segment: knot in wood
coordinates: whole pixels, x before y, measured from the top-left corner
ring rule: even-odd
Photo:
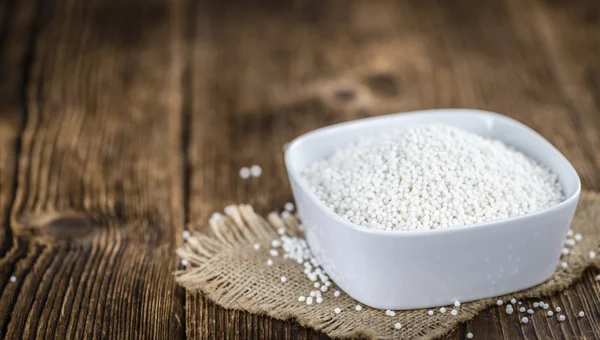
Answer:
[[[33,236],[45,237],[49,237],[56,240],[65,240],[82,239],[95,232],[99,225],[94,219],[87,214],[82,212],[67,211],[65,212],[50,212],[31,215],[23,219],[22,231]]]

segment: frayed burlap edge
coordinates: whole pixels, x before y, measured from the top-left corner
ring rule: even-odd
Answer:
[[[292,216],[282,219],[279,214],[271,213],[266,220],[256,214],[250,205],[229,206],[228,216],[210,220],[212,235],[193,232],[183,247],[176,251],[180,257],[189,261],[188,267],[175,273],[176,281],[188,290],[194,292],[199,291],[224,308],[241,310],[270,316],[282,320],[293,318],[304,326],[313,328],[333,337],[398,338],[437,338],[452,331],[460,324],[473,318],[477,313],[494,304],[499,299],[544,297],[562,290],[577,280],[588,266],[599,264],[590,260],[588,254],[590,250],[598,251],[600,244],[600,231],[596,224],[600,217],[600,194],[583,191],[572,227],[576,233],[581,233],[584,237],[562,261],[568,262],[567,269],[559,268],[549,280],[540,285],[508,296],[486,299],[462,304],[457,315],[453,316],[448,312],[442,314],[437,312],[432,316],[427,315],[427,310],[398,311],[392,319],[381,311],[366,307],[360,312],[353,310],[357,302],[347,296],[333,297],[334,287],[324,294],[324,303],[309,306],[298,301],[297,296],[308,294],[312,283],[302,274],[302,266],[293,261],[269,256],[268,251],[272,240],[278,237],[277,230],[283,227],[288,235],[300,234],[298,218]],[[393,329],[394,322],[402,322],[402,330]],[[342,308],[343,312],[339,314],[332,313],[334,306]],[[274,264],[267,267],[266,260],[273,258]],[[252,248],[254,244],[260,244],[258,252]],[[286,283],[280,282],[283,275],[288,279]]]

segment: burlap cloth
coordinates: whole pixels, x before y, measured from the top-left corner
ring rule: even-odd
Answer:
[[[303,266],[292,260],[269,256],[270,241],[278,237],[276,230],[285,225],[288,234],[299,234],[299,222],[294,215],[283,221],[278,214],[272,212],[266,220],[257,215],[249,205],[230,206],[230,216],[210,221],[212,235],[193,233],[177,254],[190,262],[188,267],[175,273],[177,282],[190,291],[198,291],[225,308],[243,310],[251,313],[266,314],[281,320],[293,318],[303,325],[317,329],[332,337],[403,338],[435,338],[450,332],[461,323],[471,319],[479,312],[498,301],[496,297],[463,304],[459,309],[458,315],[452,316],[449,311],[443,314],[436,311],[432,317],[427,314],[427,310],[397,311],[395,317],[385,315],[385,312],[364,306],[362,311],[356,311],[357,302],[345,294],[334,298],[333,291],[338,288],[332,286],[324,295],[324,303],[310,305],[297,300],[311,290],[312,282],[303,274]],[[561,259],[569,264],[566,270],[559,267],[555,273],[547,282],[526,290],[503,297],[497,297],[506,300],[511,298],[543,297],[562,290],[578,279],[587,266],[598,265],[597,259],[600,258],[600,193],[583,192],[572,226],[574,233],[581,233],[584,238],[573,247],[573,251]],[[589,259],[589,250],[597,251],[599,256],[593,261]],[[402,328],[399,331],[393,328],[395,322],[402,322]],[[252,245],[259,242],[261,249],[255,252]],[[266,266],[267,258],[273,258],[273,266]],[[335,315],[334,308],[340,307],[342,312]],[[281,283],[282,275],[288,278],[287,282]]]

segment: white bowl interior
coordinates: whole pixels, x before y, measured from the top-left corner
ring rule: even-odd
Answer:
[[[558,175],[564,190],[565,199],[569,199],[578,192],[580,184],[576,171],[563,155],[553,146],[541,136],[531,129],[513,119],[486,111],[452,109],[432,110],[411,113],[395,114],[365,119],[334,125],[313,131],[302,136],[292,143],[286,151],[286,161],[291,178],[307,191],[308,187],[300,177],[301,171],[313,162],[329,156],[335,151],[355,141],[360,137],[376,135],[388,131],[405,129],[427,124],[441,124],[453,126],[476,134],[485,137],[500,140],[547,166]]]

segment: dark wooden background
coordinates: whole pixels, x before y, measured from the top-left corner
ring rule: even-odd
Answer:
[[[282,145],[301,133],[333,123],[386,113],[429,108],[464,107],[494,110],[522,121],[546,137],[570,159],[580,173],[585,189],[600,190],[600,0],[319,1],[75,0],[1,0],[0,13],[0,336],[11,339],[90,338],[140,339],[221,338],[324,338],[321,334],[293,323],[222,309],[198,294],[187,293],[175,285],[171,274],[179,265],[174,253],[186,223],[203,224],[212,213],[233,202],[249,202],[266,214],[291,199],[281,156]],[[469,330],[479,339],[598,338],[600,333],[600,286],[590,269],[576,285],[550,299],[572,317],[566,323],[538,316],[527,325],[493,307],[450,334],[448,339],[462,339]],[[265,169],[261,179],[239,180],[239,168],[258,163]],[[588,315],[581,320],[572,316],[581,309]]]

